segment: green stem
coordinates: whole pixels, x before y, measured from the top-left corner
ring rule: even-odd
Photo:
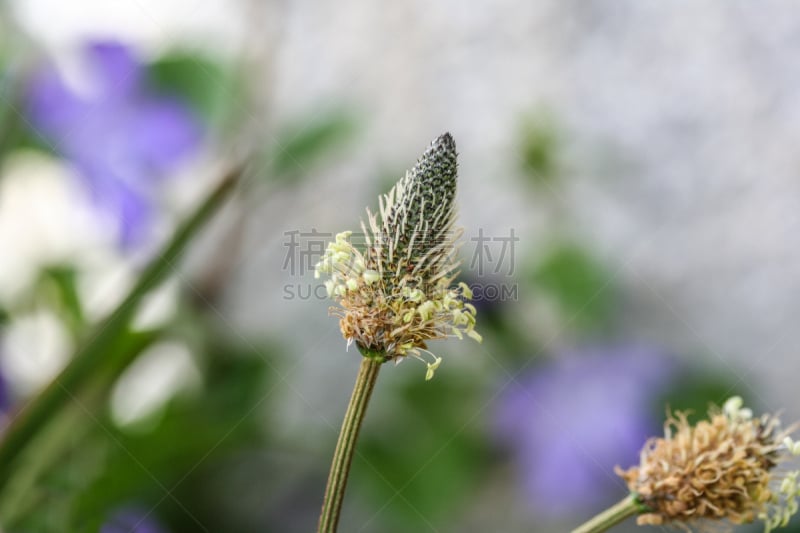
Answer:
[[[631,494],[611,507],[602,512],[572,531],[572,533],[598,533],[603,532],[631,517],[642,512],[643,506],[635,494]]]
[[[5,431],[0,442],[0,492],[4,489],[11,476],[17,458],[45,425],[96,372],[109,371],[112,375],[120,372],[126,363],[125,358],[115,357],[114,349],[119,338],[124,335],[144,296],[157,286],[174,270],[176,262],[193,237],[230,194],[243,173],[243,167],[237,166],[229,172],[218,186],[175,233],[164,249],[148,264],[127,296],[109,317],[98,324],[59,375],[15,416]]]
[[[333,458],[323,502],[318,529],[318,533],[335,533],[338,525],[343,498],[358,435],[383,359],[378,357],[372,357],[364,356],[362,361],[340,432]]]

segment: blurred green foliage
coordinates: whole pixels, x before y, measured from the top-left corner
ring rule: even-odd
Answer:
[[[50,305],[59,315],[63,319],[75,338],[79,338],[84,331],[87,325],[77,286],[77,279],[78,273],[74,266],[66,264],[49,266],[42,270],[36,292],[42,293],[47,298]]]
[[[153,513],[175,533],[201,530],[196,520],[212,531],[246,531],[229,528],[237,520],[211,504],[205,494],[225,489],[217,484],[217,468],[244,447],[258,449],[265,445],[264,422],[263,396],[269,382],[267,357],[275,357],[270,347],[259,346],[257,355],[252,349],[211,343],[206,355],[207,363],[202,390],[175,397],[151,422],[138,426],[120,428],[105,414],[100,413],[93,418],[81,416],[78,420],[87,426],[79,440],[73,441],[60,460],[44,476],[34,497],[37,507],[49,509],[46,513],[27,513],[14,529],[21,533],[41,531],[96,531],[103,520],[121,506],[134,504]],[[59,524],[59,529],[46,529],[47,524]]]
[[[39,477],[49,469],[63,452],[68,434],[64,429],[72,424],[77,407],[81,408],[81,422],[97,421],[100,416],[97,410],[113,384],[121,374],[154,338],[149,335],[132,334],[130,324],[144,298],[173,272],[174,266],[192,239],[228,197],[241,174],[241,169],[233,169],[175,232],[141,272],[138,279],[124,299],[106,319],[79,335],[83,340],[70,361],[51,383],[27,403],[25,410],[6,427],[0,445],[0,514],[5,524],[18,514],[21,504],[14,503],[28,498],[29,489],[36,486]],[[62,301],[68,305],[74,298],[74,276],[67,268],[45,270],[45,278],[54,282]],[[74,434],[82,434],[76,426]]]
[[[2,58],[0,58],[0,158],[14,149],[32,149],[52,154],[56,152],[51,142],[31,127],[30,123],[24,116],[26,105],[24,99],[24,80],[19,77],[20,71],[2,63]]]
[[[102,462],[88,458],[77,461],[78,467],[71,461],[73,450],[87,445],[91,448],[91,441],[88,437],[100,419],[105,392],[110,386],[108,369],[98,369],[90,384],[80,389],[67,390],[59,381],[54,382],[67,394],[68,401],[51,411],[48,417],[27,441],[26,445],[16,456],[9,473],[3,480],[3,491],[0,500],[0,515],[3,525],[15,531],[60,531],[59,526],[45,524],[62,524],[72,507],[72,485],[64,480],[70,477],[83,480],[102,468]],[[129,359],[136,356],[158,339],[160,332],[134,332],[126,329],[106,345],[107,353],[115,359]],[[32,512],[46,499],[55,497],[59,498],[43,513]],[[29,402],[25,407],[27,411],[33,405]],[[61,471],[62,466],[74,469]]]
[[[732,382],[724,377],[722,373],[713,371],[709,369],[700,369],[694,364],[689,364],[686,368],[682,368],[675,380],[675,385],[662,397],[657,396],[653,398],[653,414],[656,419],[663,418],[667,409],[692,413],[688,416],[692,422],[706,417],[709,406],[714,405],[720,406],[730,397],[737,394]]]
[[[266,152],[265,157],[270,163],[273,176],[285,181],[295,181],[299,178],[308,174],[308,170],[334,151],[344,146],[358,130],[358,122],[354,114],[345,108],[337,108],[315,112],[296,118],[279,130],[273,149]]]
[[[3,147],[7,145],[7,141],[10,131],[9,127],[12,121],[13,112],[11,103],[14,99],[12,95],[11,84],[10,71],[7,66],[7,60],[1,48],[0,50],[0,153],[2,155]]]
[[[561,171],[562,137],[552,113],[536,112],[525,118],[520,128],[519,152],[521,169],[524,175],[535,185],[544,185],[554,182],[558,177]]]
[[[477,482],[490,466],[488,448],[479,415],[486,406],[483,384],[467,377],[451,373],[444,379],[427,382],[415,374],[404,380],[398,390],[382,392],[387,395],[393,392],[392,417],[382,420],[368,419],[368,429],[360,441],[352,485],[375,510],[376,516],[368,530],[390,532],[424,531],[431,528],[426,522],[447,523],[446,517],[456,515]],[[377,474],[369,464],[379,469]]]
[[[114,429],[111,433],[103,472],[82,491],[74,509],[74,518],[77,524],[85,523],[93,517],[106,515],[122,502],[136,502],[148,508],[158,505],[157,512],[174,532],[198,530],[195,520],[214,530],[227,530],[226,521],[218,509],[210,508],[203,493],[223,488],[214,486],[214,471],[218,464],[241,448],[263,446],[264,411],[253,408],[260,405],[268,380],[268,366],[263,356],[272,353],[263,348],[256,354],[234,354],[229,347],[216,347],[220,352],[210,353],[203,390],[188,397],[176,397],[160,415],[158,425],[141,433]],[[167,496],[167,490],[175,497]]]
[[[160,57],[148,66],[148,79],[155,90],[178,96],[190,105],[197,115],[213,128],[223,130],[233,125],[234,119],[242,115],[243,88],[242,83],[231,68],[212,59],[195,53],[175,52]]]
[[[544,257],[541,261],[530,269],[529,278],[534,286],[557,303],[567,321],[574,323],[574,327],[579,330],[601,330],[610,326],[613,316],[615,297],[615,289],[612,284],[613,276],[583,248],[567,242],[562,242],[556,244]]]

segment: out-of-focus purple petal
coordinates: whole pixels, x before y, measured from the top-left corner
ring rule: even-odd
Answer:
[[[28,84],[26,108],[28,117],[32,127],[49,142],[57,141],[60,134],[64,133],[87,113],[88,104],[84,101],[65,84],[55,67],[48,65],[33,73]]]
[[[144,240],[148,232],[153,209],[147,193],[141,182],[146,181],[137,174],[134,167],[122,165],[114,166],[107,162],[84,161],[79,167],[86,184],[86,188],[97,207],[111,222],[116,224],[121,246],[126,249],[134,247]]]
[[[143,67],[129,48],[117,42],[96,42],[86,47],[87,69],[90,75],[90,89],[84,97],[65,84],[55,69],[48,67],[35,74],[30,80],[28,109],[33,128],[40,129],[64,157],[72,161],[81,174],[92,199],[104,216],[114,216],[122,247],[130,248],[144,241],[154,210],[152,203],[158,182],[172,167],[196,148],[201,138],[201,126],[179,101],[151,94],[146,87]]]
[[[98,98],[108,100],[123,100],[136,96],[140,91],[143,81],[143,71],[141,63],[134,55],[130,48],[120,43],[111,41],[99,41],[88,44],[86,50],[86,57],[94,87],[97,91]]]
[[[144,196],[126,190],[119,198],[117,205],[118,215],[120,223],[120,245],[125,249],[129,249],[134,248],[146,241],[152,219],[153,211],[152,205]]]
[[[115,513],[100,529],[100,533],[166,533],[166,530],[152,517],[150,513],[140,509],[124,509]]]
[[[201,127],[185,106],[175,101],[165,99],[160,101],[152,100],[139,106],[135,115],[131,118],[130,133],[131,152],[147,167],[162,172],[167,170],[197,148],[201,137]]]
[[[666,389],[674,372],[667,358],[660,353],[643,347],[619,347],[569,351],[521,380],[503,395],[496,416],[496,427],[499,438],[508,445],[518,466],[521,481],[528,498],[540,514],[556,517],[572,512],[599,508],[625,492],[625,486],[613,472],[614,466],[634,463],[646,438],[658,430],[658,421],[652,418],[650,410],[652,400]]]

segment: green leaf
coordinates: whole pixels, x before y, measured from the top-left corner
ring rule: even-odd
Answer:
[[[533,271],[531,277],[535,286],[555,300],[562,312],[565,319],[575,322],[578,328],[592,330],[609,325],[612,315],[614,296],[614,288],[609,281],[613,278],[608,271],[584,250],[577,246],[567,243],[554,248]]]
[[[357,128],[357,123],[352,113],[341,109],[315,113],[311,116],[300,117],[280,132],[273,151],[265,155],[272,161],[274,174],[285,180],[293,180],[302,177],[310,167],[352,138]]]
[[[43,289],[55,288],[56,306],[72,331],[74,336],[78,337],[82,334],[85,323],[84,313],[77,288],[77,273],[74,267],[70,265],[54,265],[44,269],[41,273],[40,285],[46,285]]]
[[[198,55],[185,53],[176,53],[163,56],[148,66],[149,81],[157,91],[181,97],[211,126],[220,127],[224,119],[231,115],[232,106],[241,99],[241,87],[230,69],[209,58]]]

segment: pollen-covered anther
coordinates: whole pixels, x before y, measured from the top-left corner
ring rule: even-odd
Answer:
[[[782,430],[779,419],[771,414],[756,418],[750,409],[744,407],[740,397],[732,397],[721,408],[711,408],[708,419],[691,426],[685,413],[668,414],[664,437],[650,439],[643,448],[639,465],[624,471],[617,466],[616,472],[627,482],[629,488],[650,511],[637,517],[638,524],[660,525],[672,523],[686,526],[710,520],[730,524],[750,523],[757,518],[764,521],[766,532],[786,524],[797,509],[799,471],[787,466],[792,456],[800,455],[800,449],[789,435],[792,430]]]
[[[458,273],[457,242],[462,230],[454,227],[457,165],[455,143],[448,133],[435,140],[412,169],[381,199],[378,213],[367,212],[367,220],[362,226],[366,243],[362,251],[352,244],[352,232],[338,233],[317,265],[315,277],[328,273],[331,277],[325,284],[328,294],[339,305],[330,309],[333,315],[339,316],[342,335],[350,342],[355,342],[363,352],[381,353],[387,361],[410,355],[423,360],[427,357],[428,379],[442,361],[427,350],[427,341],[454,336],[461,338],[465,334],[480,343],[482,337],[475,331],[476,309],[467,302],[473,294],[465,283],[452,286]]]

